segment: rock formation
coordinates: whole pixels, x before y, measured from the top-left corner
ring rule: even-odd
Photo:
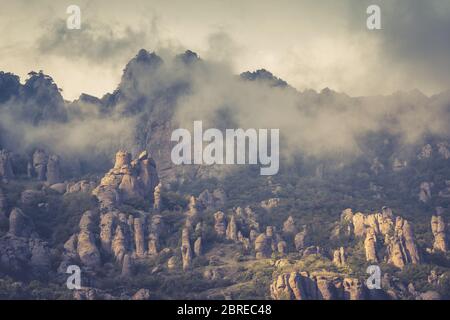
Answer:
[[[12,169],[11,157],[9,152],[5,150],[0,150],[0,179],[7,181],[15,177]]]
[[[120,151],[116,154],[116,160],[114,166],[102,179],[99,186],[92,193],[97,197],[103,209],[111,209],[117,206],[122,201],[132,199],[139,199],[153,203],[154,199],[154,191],[159,182],[155,164],[153,160],[146,151],[142,152],[137,159],[132,161],[130,152]]]
[[[386,261],[400,268],[409,263],[415,264],[420,262],[420,257],[410,225],[406,220],[400,217],[394,217],[391,209],[387,207],[383,207],[381,213],[365,214],[359,213],[353,214],[351,209],[346,209],[341,216],[341,221],[339,225],[337,234],[353,235],[359,238],[365,237],[364,245],[367,262],[379,262],[384,259]],[[383,257],[380,257],[383,245],[387,254]]]
[[[9,232],[4,236],[0,237],[0,270],[8,274],[19,275],[30,274],[38,278],[47,276],[51,266],[50,257],[50,249],[47,243],[39,238],[36,232],[34,232],[34,225],[30,218],[25,215],[20,209],[14,208],[9,217]]]
[[[79,223],[80,231],[78,235],[77,246],[77,252],[79,256],[82,263],[87,266],[94,268],[100,266],[100,253],[96,245],[95,241],[95,237],[93,232],[94,226],[94,213],[90,211],[86,211],[83,215]]]
[[[433,186],[433,183],[429,182],[422,182],[420,185],[419,200],[425,203],[426,203],[431,199],[432,195],[431,190]]]
[[[46,173],[46,180],[49,185],[52,185],[58,183],[62,181],[60,163],[60,158],[56,155],[50,155],[48,159]]]
[[[376,234],[374,229],[369,227],[366,231],[366,237],[364,243],[365,250],[366,256],[366,261],[371,262],[378,262],[377,251],[377,239]]]
[[[256,258],[259,259],[269,258],[271,256],[272,250],[269,240],[269,238],[265,235],[267,234],[261,233],[255,240],[255,246]]]
[[[39,149],[34,152],[32,159],[34,171],[36,175],[38,180],[43,181],[47,180],[46,179],[46,173],[48,160],[48,156],[44,150]]]
[[[200,236],[194,243],[194,250],[195,256],[197,256],[198,257],[202,255],[203,248],[202,245],[202,239]]]
[[[338,267],[342,267],[346,265],[346,258],[345,251],[344,247],[340,247],[339,249],[333,251],[333,263]]]
[[[433,215],[431,219],[431,227],[434,238],[433,247],[433,251],[436,251],[447,252],[447,242],[446,225],[444,219],[442,215]]]
[[[226,231],[226,239],[228,240],[237,241],[238,239],[237,235],[238,231],[238,229],[235,216],[233,215],[232,215],[229,221]]]
[[[295,222],[292,216],[289,216],[287,220],[283,223],[283,233],[288,234],[296,234],[297,230],[295,223]]]
[[[219,211],[214,214],[215,222],[214,228],[216,233],[219,237],[223,237],[226,235],[227,225],[225,215],[222,211]]]
[[[161,192],[162,186],[160,182],[155,188],[154,193],[154,199],[153,208],[154,212],[160,212],[161,208]]]
[[[192,251],[190,241],[189,229],[185,227],[182,231],[182,241],[181,248],[182,260],[183,270],[186,270],[190,268],[192,260]]]
[[[331,278],[322,276],[312,276],[305,272],[291,272],[278,275],[270,286],[271,297],[275,300],[332,300],[336,299],[355,300],[360,300],[368,298],[365,286],[357,279],[351,279],[349,278],[341,279],[334,277]]]

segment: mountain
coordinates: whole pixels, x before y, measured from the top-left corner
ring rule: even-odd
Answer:
[[[353,97],[328,89],[299,91],[264,69],[236,75],[190,51],[165,59],[141,49],[125,67],[120,83],[114,91],[99,98],[84,94],[74,101],[64,101],[60,90],[51,77],[41,72],[32,72],[23,85],[14,74],[0,72],[0,298],[52,299],[356,299],[450,299],[449,209],[450,193],[450,141],[447,129],[450,101],[448,91],[428,98],[419,91],[400,92],[387,96]],[[199,119],[215,128],[280,128],[281,166],[277,176],[261,176],[256,165],[229,166],[173,165],[170,156],[174,143],[169,140],[173,130]],[[69,290],[66,286],[68,266],[81,267],[82,290]],[[380,267],[379,285],[366,281]]]

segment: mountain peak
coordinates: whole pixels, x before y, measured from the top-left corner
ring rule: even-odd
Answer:
[[[251,81],[259,81],[267,83],[271,86],[274,87],[284,87],[288,86],[287,82],[279,78],[275,77],[272,73],[265,69],[260,69],[253,72],[248,71],[246,72],[241,73],[241,78]]]

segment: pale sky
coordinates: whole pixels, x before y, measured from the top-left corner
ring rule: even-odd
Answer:
[[[279,1],[249,0],[193,0],[189,1],[151,0],[89,0],[52,1],[48,0],[20,1],[0,0],[0,70],[18,74],[23,81],[30,70],[41,70],[50,75],[63,90],[64,98],[71,100],[77,98],[82,92],[100,96],[115,89],[125,65],[141,48],[156,52],[162,56],[176,54],[188,49],[196,52],[204,59],[218,60],[229,64],[236,73],[265,68],[300,90],[311,88],[317,90],[327,87],[353,95],[387,94],[399,90],[419,89],[428,94],[436,93],[450,88],[450,0],[370,0],[313,0]],[[382,30],[369,31],[366,27],[366,7],[371,4],[378,4],[381,8]],[[81,30],[68,30],[65,26],[68,5],[79,5],[83,17]]]

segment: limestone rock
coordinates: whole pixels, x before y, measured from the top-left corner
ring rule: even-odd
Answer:
[[[97,267],[101,264],[100,257],[100,253],[96,245],[95,241],[95,237],[93,232],[94,224],[94,215],[92,211],[88,211],[83,214],[79,224],[80,230],[78,235],[77,246],[77,252],[79,256],[82,263],[87,266],[92,267]]]
[[[32,220],[27,216],[18,208],[14,208],[11,212],[9,218],[9,234],[18,237],[24,237],[28,238],[32,234],[34,227]]]
[[[255,242],[255,246],[256,258],[259,259],[269,258],[271,256],[272,250],[270,245],[269,238],[265,235],[267,234],[262,233],[256,238]]]
[[[49,185],[52,185],[58,183],[62,181],[61,173],[60,160],[59,156],[55,155],[51,155],[48,159],[46,171],[46,180]]]
[[[296,234],[297,230],[295,223],[295,222],[292,216],[289,216],[287,220],[283,223],[283,233],[288,234]]]
[[[271,297],[276,300],[333,300],[337,299],[354,300],[359,300],[367,298],[365,287],[363,286],[362,282],[357,279],[349,279],[329,278],[322,276],[312,276],[305,272],[292,272],[282,274],[276,277],[270,287]]]
[[[109,253],[112,252],[111,247],[115,229],[115,221],[116,217],[114,213],[113,212],[109,212],[107,213],[106,213],[101,216],[100,227],[100,237],[101,245],[104,251]]]
[[[422,182],[420,185],[419,200],[425,203],[426,203],[431,199],[432,195],[431,188],[432,190],[433,184],[434,183],[428,182]]]
[[[145,256],[146,252],[146,247],[144,229],[144,221],[141,220],[141,218],[135,218],[133,223],[134,227],[134,237],[136,252],[136,256],[141,258]]]
[[[410,225],[407,220],[400,217],[396,218],[394,234],[392,238],[390,238],[388,248],[388,262],[401,269],[408,263],[417,264],[419,263],[421,259],[418,250],[414,241],[412,230]]]
[[[296,250],[299,251],[303,249],[310,244],[309,243],[307,240],[308,234],[308,229],[306,225],[304,225],[303,227],[302,225],[302,230],[295,235],[294,242]]]
[[[216,232],[219,237],[223,237],[226,235],[227,225],[225,215],[222,211],[219,211],[214,214],[215,222],[214,228]]]
[[[186,270],[190,268],[192,260],[192,252],[190,242],[189,228],[183,228],[182,235],[182,243],[181,248],[182,258],[183,270]]]
[[[366,237],[364,243],[365,250],[366,256],[366,261],[371,262],[378,262],[377,251],[377,242],[376,233],[374,229],[372,228],[368,228],[366,233]]]
[[[339,249],[333,251],[333,263],[338,267],[342,267],[346,265],[346,260],[345,251],[344,247],[340,247]]]
[[[237,234],[238,230],[235,216],[233,215],[232,215],[228,224],[226,231],[226,239],[234,241],[237,241]]]
[[[137,159],[131,161],[131,154],[125,151],[119,151],[116,155],[116,160],[114,166],[102,179],[99,186],[93,190],[93,195],[96,196],[104,208],[111,208],[119,204],[121,200],[138,199],[154,201],[154,191],[159,181],[154,160],[150,157],[146,151],[142,152]]]
[[[151,296],[151,294],[149,290],[147,289],[139,289],[131,298],[131,300],[150,300]]]
[[[118,225],[116,228],[114,236],[112,243],[112,251],[118,263],[122,263],[124,257],[128,250],[127,249],[127,241],[125,233],[122,226]]]
[[[433,215],[431,221],[431,227],[434,238],[433,249],[433,251],[438,251],[447,252],[447,243],[446,224],[445,224],[443,216],[439,215]]]
[[[125,254],[123,261],[121,273],[122,278],[123,277],[130,277],[133,273],[133,262],[131,257],[129,254]]]
[[[162,184],[160,183],[155,187],[154,194],[154,201],[153,208],[154,212],[160,212],[161,208],[161,194]]]
[[[0,150],[0,178],[6,181],[10,180],[10,179],[14,178],[14,174],[12,168],[11,157],[9,152],[5,150]]]
[[[202,239],[200,236],[194,243],[194,252],[197,257],[201,256],[202,254]]]
[[[48,157],[45,151],[40,149],[39,149],[34,152],[34,153],[32,158],[34,171],[37,175],[37,179],[41,181],[45,181],[46,179],[47,169]]]

